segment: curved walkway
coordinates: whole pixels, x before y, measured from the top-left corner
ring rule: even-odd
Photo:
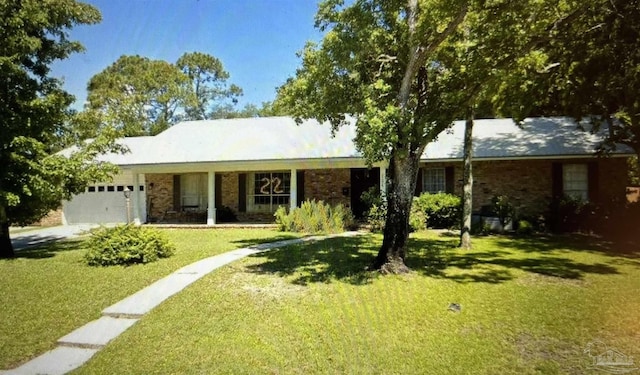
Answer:
[[[0,371],[0,374],[64,374],[78,368],[87,361],[110,341],[118,336],[132,326],[144,315],[167,299],[214,270],[227,264],[250,255],[289,245],[341,236],[355,236],[360,232],[346,232],[338,235],[316,236],[266,243],[238,249],[204,259],[183,267],[132,295],[108,307],[102,311],[103,316],[75,330],[57,341],[58,347],[37,357],[17,368],[5,371]]]

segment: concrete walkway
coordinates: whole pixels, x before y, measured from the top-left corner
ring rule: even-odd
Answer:
[[[85,225],[68,225],[40,228],[14,234],[11,234],[11,240],[15,251],[17,251],[44,243],[54,241],[58,241],[64,239],[78,237],[97,225],[83,224]]]
[[[220,267],[250,255],[289,245],[342,236],[349,237],[361,234],[357,232],[346,232],[338,235],[322,236],[315,236],[268,243],[238,249],[204,259],[186,266],[161,279],[132,295],[103,310],[103,316],[77,329],[58,340],[56,348],[37,357],[15,369],[0,372],[0,374],[64,374],[81,366],[109,342],[133,325],[144,315],[173,295],[179,292],[192,283]]]

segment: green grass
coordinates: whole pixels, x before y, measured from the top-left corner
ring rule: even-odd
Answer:
[[[475,239],[473,252],[456,249],[457,238],[420,233],[412,237],[407,262],[414,271],[406,276],[383,276],[363,270],[372,260],[381,241],[380,236],[368,235],[356,238],[340,238],[283,248],[244,259],[212,272],[151,312],[76,372],[84,374],[130,373],[135,374],[207,373],[232,374],[272,373],[277,374],[321,373],[386,374],[485,374],[588,373],[591,360],[583,350],[590,341],[600,340],[626,354],[640,359],[640,252],[622,252],[608,244],[597,244],[586,238],[528,238],[488,237]],[[461,313],[450,312],[447,307],[454,301],[462,305]]]
[[[202,230],[173,229],[163,231],[176,246],[175,256],[149,264],[124,267],[90,267],[85,264],[83,257],[86,252],[83,241],[60,242],[17,252],[16,259],[0,260],[0,315],[2,319],[0,326],[0,369],[12,367],[55,346],[55,341],[75,329],[92,320],[99,318],[103,309],[137,291],[177,269],[200,259],[252,244],[293,237],[273,230],[242,229]]]

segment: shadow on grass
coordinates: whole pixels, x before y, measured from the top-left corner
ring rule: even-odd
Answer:
[[[287,234],[283,233],[274,237],[262,238],[245,238],[237,240],[231,242],[240,246],[238,247],[247,247],[261,244],[265,243],[274,242],[297,238],[299,237],[292,234]]]
[[[5,260],[9,260],[22,258],[27,259],[45,259],[53,257],[57,254],[63,252],[79,250],[83,248],[84,240],[78,239],[70,239],[54,242],[48,242],[23,249],[15,251],[15,256]]]
[[[617,269],[609,264],[598,263],[590,264],[577,261],[551,250],[564,249],[583,251],[580,247],[567,248],[552,238],[540,241],[498,237],[492,238],[495,249],[467,251],[458,249],[458,239],[444,236],[436,238],[409,238],[406,263],[415,272],[434,278],[450,280],[461,283],[501,283],[515,278],[514,271],[518,270],[561,279],[582,280],[586,274],[618,274]],[[330,239],[311,244],[302,244],[273,250],[255,256],[267,258],[264,262],[250,267],[251,272],[268,273],[291,278],[293,283],[303,285],[318,282],[329,282],[336,280],[357,285],[369,284],[378,273],[365,270],[373,261],[381,242],[370,234],[357,237]]]
[[[274,274],[285,277],[293,277],[292,283],[302,285],[320,282],[325,283],[334,280],[345,281],[357,285],[368,284],[375,274],[365,270],[372,262],[378,249],[371,236],[364,235],[353,237],[342,237],[332,238],[316,242],[300,244],[271,250],[253,257],[267,257],[265,262],[250,267],[250,272]]]

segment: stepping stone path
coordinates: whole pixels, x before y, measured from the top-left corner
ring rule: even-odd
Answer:
[[[104,309],[102,317],[79,328],[59,339],[57,347],[12,370],[0,371],[0,374],[23,374],[28,375],[43,374],[54,375],[67,373],[79,367],[89,360],[93,355],[115,338],[132,326],[144,315],[173,295],[179,292],[194,282],[218,268],[247,256],[290,245],[313,241],[317,241],[333,237],[346,237],[357,236],[360,232],[346,232],[336,235],[307,237],[261,244],[235,250],[201,260],[186,266],[157,281],[136,293]]]

